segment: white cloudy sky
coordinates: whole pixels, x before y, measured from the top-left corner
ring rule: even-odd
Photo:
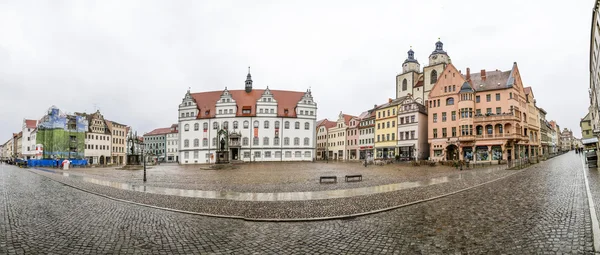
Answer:
[[[538,104],[549,112],[548,118],[557,120],[561,126],[571,128],[580,137],[578,122],[587,112],[589,77],[588,63],[590,30],[593,0],[564,1],[528,0],[485,1],[481,0],[361,1],[182,1],[51,1],[1,0],[0,5],[0,139],[2,143],[20,129],[23,118],[40,118],[52,104],[67,112],[83,111],[92,112],[96,104],[107,118],[130,125],[141,132],[168,126],[177,120],[177,106],[189,86],[195,91],[230,89],[243,89],[247,66],[251,66],[255,87],[304,91],[310,86],[319,105],[318,117],[335,119],[339,111],[357,114],[394,96],[395,78],[411,44],[423,65],[440,36],[454,64],[460,69],[510,70],[513,62],[518,62],[525,84],[533,87]]]

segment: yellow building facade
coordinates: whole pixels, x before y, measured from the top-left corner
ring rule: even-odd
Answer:
[[[401,97],[393,100],[389,99],[388,103],[382,105],[377,108],[375,118],[375,159],[393,159],[398,154],[397,149],[397,134],[398,130],[397,126],[398,106],[401,104],[405,97]]]

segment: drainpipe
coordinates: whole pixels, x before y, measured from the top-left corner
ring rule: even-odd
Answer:
[[[211,119],[209,119],[208,132],[208,145],[209,143],[208,149],[209,159],[208,157],[209,161],[209,165],[211,163],[211,159],[210,154],[211,156],[210,150],[212,142],[210,134],[212,127],[211,123]]]
[[[248,136],[253,138],[253,140],[251,141],[249,141],[250,149],[250,161],[251,163],[253,158],[252,149],[254,137],[253,132],[254,127],[252,119],[252,117],[250,117],[250,121],[249,125],[250,129],[250,136]],[[260,126],[260,123],[259,124]]]
[[[283,116],[281,119],[280,126],[280,162],[282,162],[283,156],[282,150],[283,146],[283,142],[282,140],[283,136],[283,132],[284,128],[281,128],[281,125],[284,125],[285,128],[285,124],[283,120]]]

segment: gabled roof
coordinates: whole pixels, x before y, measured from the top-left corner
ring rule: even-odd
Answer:
[[[422,73],[418,75],[416,84],[415,84],[414,88],[423,86],[424,84],[424,77]]]
[[[37,127],[37,122],[36,120],[32,120],[26,119],[25,122],[26,128],[28,128],[33,129]]]
[[[470,93],[474,92],[474,91],[471,86],[468,82],[464,82],[460,89],[459,93]]]
[[[319,127],[323,126],[328,129],[336,126],[336,122],[330,121],[327,119],[323,119],[318,122],[317,127]]]
[[[105,120],[107,119],[104,120],[108,129],[112,132],[113,128],[113,122],[109,120]]]
[[[358,117],[359,121],[360,120],[370,117],[370,111],[365,111],[361,113]]]
[[[170,128],[171,129],[170,133],[178,133],[178,129],[179,125],[177,124],[172,124]]]
[[[155,129],[148,133],[144,134],[144,136],[157,135],[162,135],[170,133],[171,131],[170,127],[166,128],[159,128]]]
[[[588,112],[584,117],[583,119],[582,117],[582,121],[590,121],[590,113]]]
[[[326,120],[328,119],[320,119],[322,120],[317,120],[316,123],[317,128],[319,126]]]
[[[509,87],[509,78],[511,75],[512,71],[501,71],[498,70],[494,71],[485,71],[486,77],[484,81],[482,78],[481,73],[475,73],[471,74],[471,83],[473,87],[476,91],[482,91],[493,90],[507,88],[512,87],[512,83]]]
[[[253,89],[249,94],[244,90],[228,90],[232,97],[236,101],[237,107],[236,112],[236,116],[251,116],[256,115],[256,104],[263,94],[265,90],[263,89]],[[278,104],[277,113],[278,117],[296,117],[295,107],[305,94],[305,92],[292,91],[274,90],[269,90]],[[198,118],[213,118],[216,114],[216,104],[223,93],[223,91],[209,91],[211,92],[192,93],[191,95],[195,101],[199,110]],[[249,108],[252,113],[242,115],[242,108]],[[208,115],[206,115],[206,110],[210,111]],[[289,110],[287,114],[285,114],[285,110]]]
[[[408,96],[404,96],[392,100],[387,103],[381,105],[376,108],[379,109],[384,108],[401,104],[407,97]]]
[[[531,94],[532,98],[536,97],[534,95],[531,87],[524,87],[525,96],[526,95],[527,95]]]
[[[344,122],[347,125],[349,125],[349,121],[353,118],[357,116],[347,115],[349,114],[343,114]]]

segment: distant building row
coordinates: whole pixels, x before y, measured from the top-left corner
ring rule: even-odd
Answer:
[[[575,139],[566,129],[562,133],[556,121],[546,121],[546,111],[536,105],[532,88],[524,86],[516,61],[509,71],[494,70],[471,74],[469,67],[464,74],[453,65],[449,56],[443,49],[442,41],[438,41],[433,52],[429,55],[429,65],[421,69],[412,49],[408,51],[408,57],[402,65],[403,72],[396,77],[396,97],[381,105],[377,105],[357,116],[348,115],[341,113],[335,121],[323,120],[317,122],[317,158],[324,159],[355,160],[370,157],[385,159],[399,158],[403,160],[419,159],[489,161],[508,160],[526,157],[543,157],[561,150],[570,150]]]
[[[88,159],[89,164],[111,164],[122,165],[126,163],[126,154],[131,152],[131,144],[128,144],[130,129],[127,125],[105,119],[103,115],[98,111],[92,114],[82,113],[66,114],[53,105],[41,119],[24,119],[21,131],[12,135],[10,139],[0,146],[0,156],[2,160],[29,159],[56,159],[60,158],[79,159]],[[135,147],[139,149],[139,145]]]

